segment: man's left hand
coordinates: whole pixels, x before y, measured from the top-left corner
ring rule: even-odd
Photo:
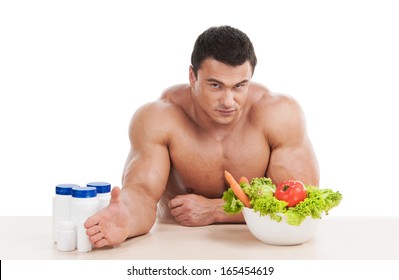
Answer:
[[[170,209],[172,215],[181,225],[188,226],[203,226],[215,223],[218,212],[223,211],[222,207],[223,203],[223,199],[209,199],[199,195],[191,194],[187,194],[185,195],[179,195],[172,199],[170,201],[168,205]]]

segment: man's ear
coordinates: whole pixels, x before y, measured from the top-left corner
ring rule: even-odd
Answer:
[[[192,66],[190,64],[189,71],[189,77],[190,85],[193,87],[196,81],[197,80]]]

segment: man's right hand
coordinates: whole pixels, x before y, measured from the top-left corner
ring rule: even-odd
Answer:
[[[94,247],[100,247],[117,245],[123,242],[127,239],[129,232],[129,212],[122,200],[120,195],[121,191],[119,187],[113,187],[111,194],[110,204],[92,216],[87,219],[84,225],[87,230],[86,232]]]

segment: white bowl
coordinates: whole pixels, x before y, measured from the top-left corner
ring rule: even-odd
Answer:
[[[314,219],[308,216],[299,226],[287,225],[285,216],[281,214],[282,220],[279,222],[272,220],[268,215],[264,216],[260,216],[260,213],[245,207],[243,210],[243,214],[247,225],[251,233],[258,239],[264,243],[272,245],[297,245],[305,242],[312,238],[316,231],[320,221],[320,219]]]

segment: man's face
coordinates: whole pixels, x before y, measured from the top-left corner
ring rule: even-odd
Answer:
[[[210,119],[219,124],[228,124],[236,119],[245,103],[247,98],[249,84],[252,74],[252,69],[249,61],[239,66],[230,66],[218,61],[214,59],[206,59],[200,66],[196,80],[194,73],[190,67],[190,82],[192,89],[194,102]]]

